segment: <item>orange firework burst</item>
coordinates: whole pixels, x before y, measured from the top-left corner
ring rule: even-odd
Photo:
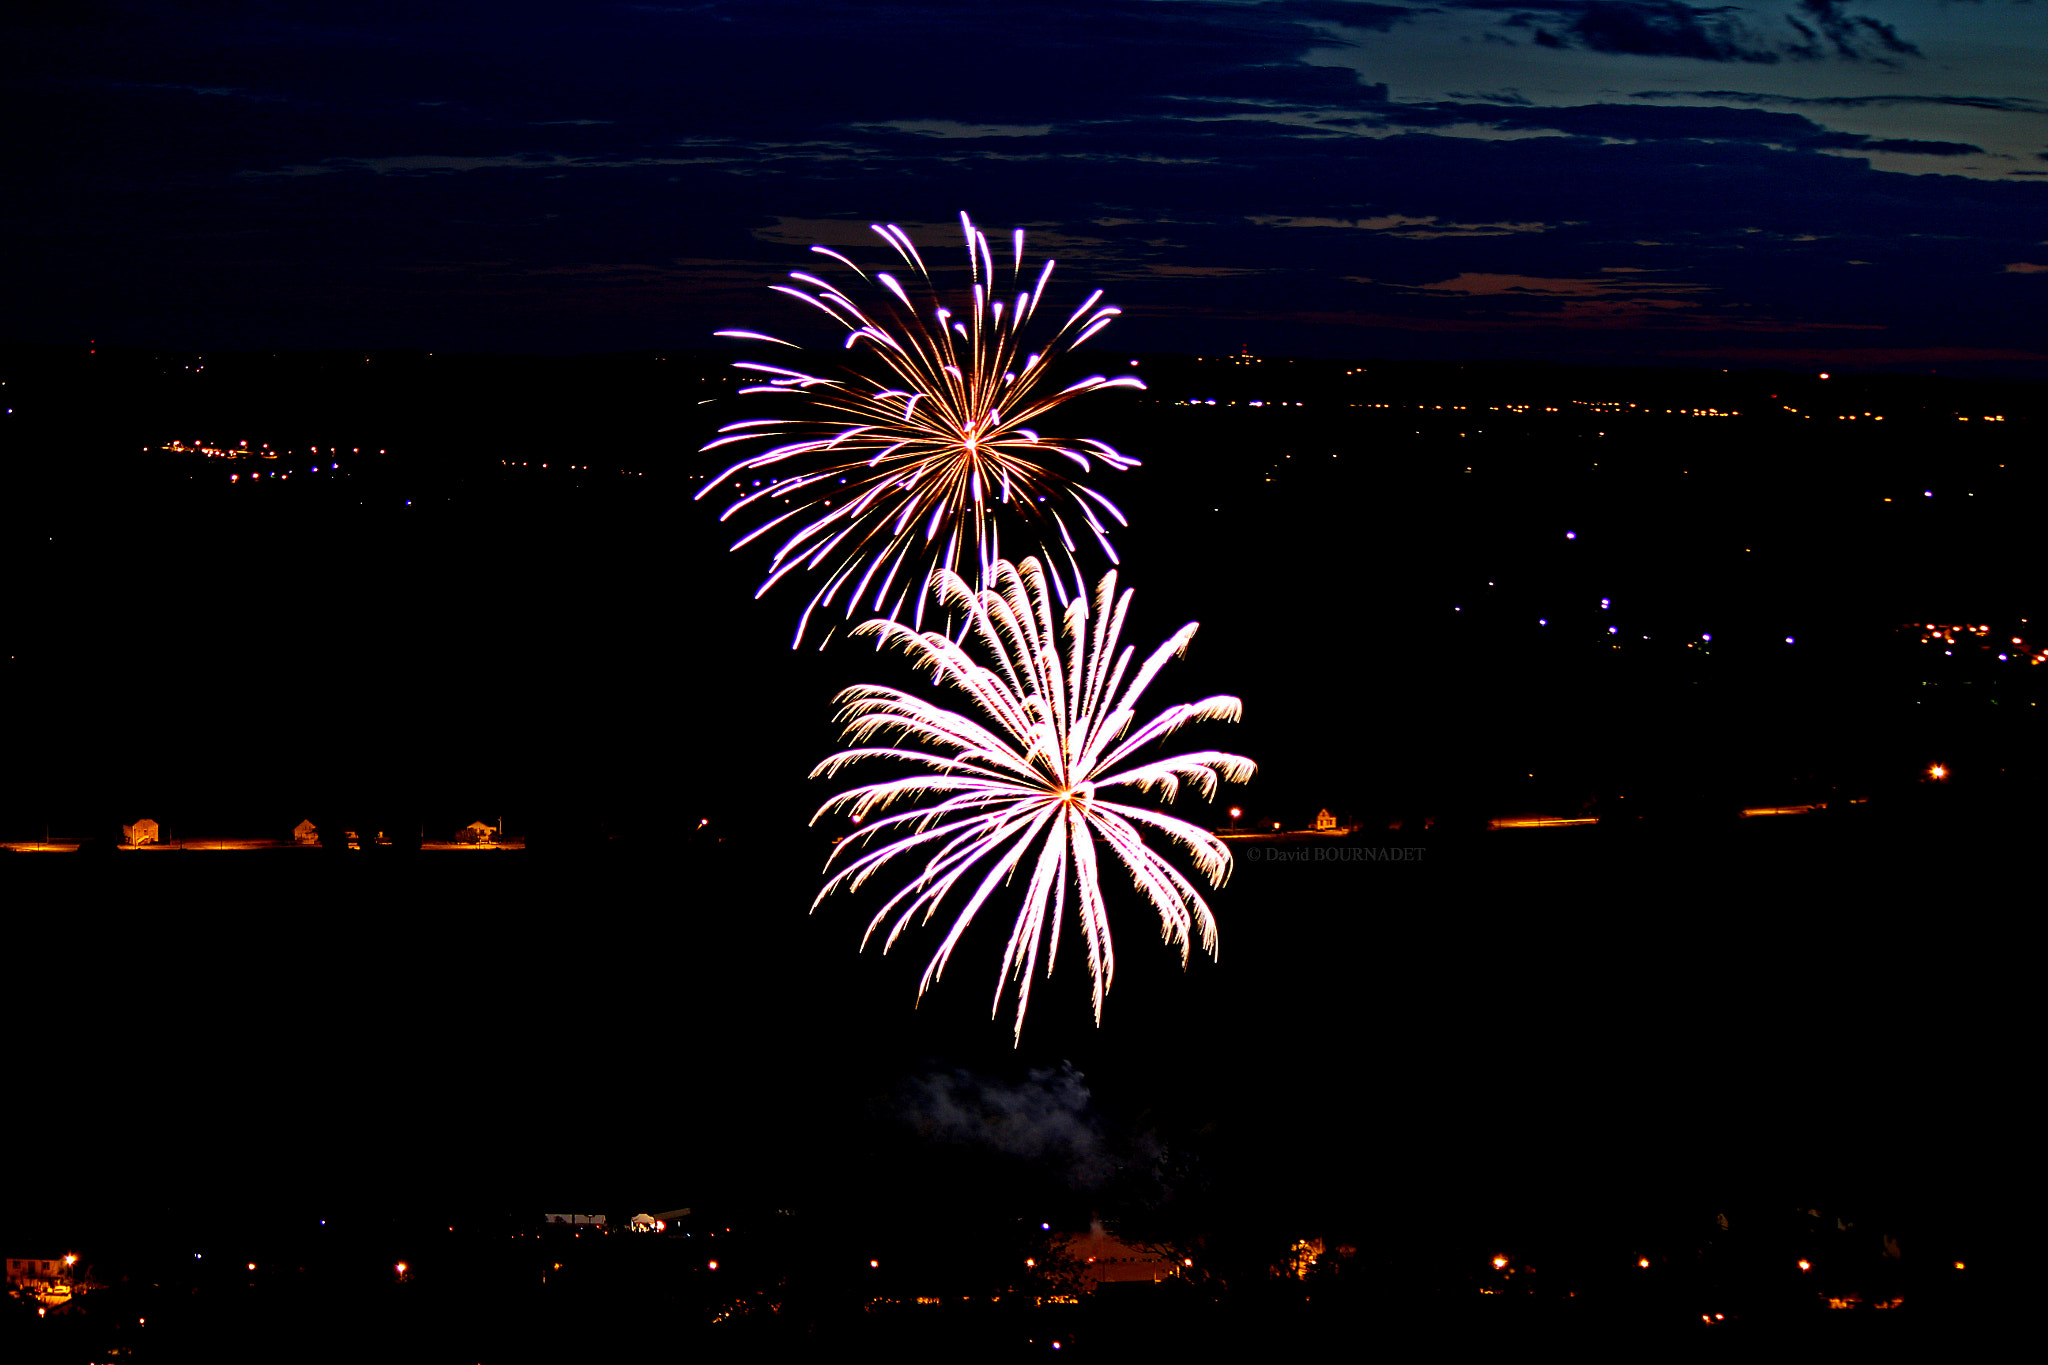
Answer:
[[[1049,259],[1026,286],[1023,230],[1012,234],[1011,266],[1002,298],[996,295],[996,265],[986,235],[962,213],[970,289],[959,310],[946,306],[910,235],[893,224],[873,228],[912,272],[924,305],[890,272],[864,270],[836,250],[813,246],[880,293],[867,307],[821,277],[798,271],[775,289],[817,309],[845,330],[846,368],[834,377],[750,360],[736,367],[760,378],[739,392],[802,403],[797,414],[729,422],[702,449],[752,448],[697,493],[734,493],[720,521],[753,511],[772,514],[732,547],[781,534],[757,597],[791,573],[816,572],[824,577],[800,618],[794,641],[799,643],[818,609],[883,612],[895,620],[909,601],[921,622],[925,583],[941,568],[986,584],[1002,553],[1001,521],[1022,520],[1056,566],[1055,587],[1062,599],[1083,589],[1077,544],[1091,535],[1113,564],[1117,562],[1105,519],[1129,524],[1111,500],[1076,479],[1099,463],[1120,471],[1140,463],[1099,440],[1047,438],[1031,426],[1051,409],[1084,392],[1144,386],[1135,376],[1091,376],[1061,385],[1053,374],[1058,359],[1096,334],[1119,313],[1096,290],[1040,344],[1025,339],[1054,272]],[[794,346],[759,332],[728,330],[717,335]]]

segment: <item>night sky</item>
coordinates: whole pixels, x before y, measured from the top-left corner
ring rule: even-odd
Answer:
[[[36,1211],[363,1199],[654,1207],[720,1198],[906,1208],[1043,1202],[1080,1221],[1116,1197],[1093,1163],[1168,1172],[1216,1209],[1456,1236],[1503,1209],[1541,1229],[1661,1198],[1705,1217],[1733,1198],[1992,1222],[2012,1192],[2023,1001],[2010,923],[2034,908],[2042,726],[2016,660],[1940,662],[1897,630],[1914,619],[2037,627],[2039,472],[2031,417],[1959,431],[1957,397],[2047,378],[2048,25],[2036,0],[1097,1],[1093,3],[79,3],[0,17],[10,140],[1,331],[26,472],[0,513],[11,585],[7,833],[97,833],[145,814],[199,833],[279,835],[323,803],[428,829],[503,818],[535,845],[513,854],[42,857],[15,942],[31,973],[38,1135],[71,1172],[20,1197]],[[766,555],[733,555],[701,488],[719,327],[838,340],[768,289],[822,243],[879,262],[870,223],[898,223],[947,262],[961,213],[1060,262],[1053,303],[1105,289],[1117,365],[1213,382],[1187,355],[1389,359],[1369,397],[1450,403],[1455,415],[1172,408],[1191,391],[1087,397],[1059,416],[1146,459],[1118,484],[1140,647],[1203,621],[1146,705],[1240,693],[1247,718],[1194,737],[1261,763],[1244,805],[1300,825],[1325,804],[1430,856],[1399,865],[1246,863],[1215,899],[1225,947],[1183,973],[1142,904],[1117,903],[1122,973],[1097,1031],[1078,951],[1039,997],[1021,1049],[986,1011],[1006,924],[990,913],[922,1008],[914,988],[935,936],[862,956],[858,905],[807,912],[836,827],[809,827],[838,687],[912,681],[901,659],[786,648],[807,587],[752,598]],[[350,451],[260,484],[160,453],[169,436]],[[1495,838],[1473,816],[1599,809],[1626,786],[1661,826]],[[1854,790],[1892,800],[1865,825],[1734,820],[1741,804],[1838,800]],[[1529,361],[1691,371],[1653,382],[1499,365],[1482,386],[1451,363]],[[1750,405],[1733,440],[1662,405]],[[1620,398],[1674,417],[1606,440]],[[1545,427],[1481,403],[1583,404]],[[1846,422],[1895,399],[1884,443]],[[1941,760],[1978,786],[1920,781]]]
[[[1035,245],[1128,310],[1109,339],[1131,349],[1327,355],[2044,373],[2037,322],[2048,269],[2047,26],[2033,0],[1827,0],[1694,6],[1670,0],[1459,0],[1431,5],[1312,0],[974,4],[822,3],[189,5],[99,2],[11,8],[1,42],[11,126],[7,341],[208,348],[389,347],[558,354],[701,345],[716,326],[779,324],[788,312],[764,289],[812,243],[872,245],[868,223],[897,221],[928,241],[966,209],[994,232],[1025,225]]]

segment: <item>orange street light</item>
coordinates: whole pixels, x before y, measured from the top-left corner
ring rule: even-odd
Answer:
[[[1811,1268],[1811,1264],[1809,1260],[1802,1258],[1797,1262],[1798,1268],[1803,1272],[1809,1272]]]
[[[1638,1266],[1645,1269],[1649,1268],[1651,1264],[1650,1260],[1646,1257],[1641,1257],[1638,1261]]]
[[[1497,1255],[1492,1258],[1492,1265],[1495,1270],[1504,1270],[1509,1265],[1509,1259],[1504,1255]]]

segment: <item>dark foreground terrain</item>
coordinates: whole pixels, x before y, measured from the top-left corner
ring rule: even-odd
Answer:
[[[935,932],[859,956],[859,907],[834,901],[809,918],[812,853],[786,837],[566,855],[304,854],[11,855],[19,1016],[37,1024],[16,1055],[44,1141],[10,1186],[7,1236],[80,1252],[106,1284],[54,1321],[10,1304],[10,1360],[259,1358],[624,1359],[649,1351],[818,1352],[875,1344],[983,1351],[1275,1350],[1330,1339],[1443,1345],[1481,1335],[1658,1350],[1706,1332],[1851,1349],[1963,1340],[2011,1291],[2003,1248],[2022,1195],[2017,1089],[2025,996],[2017,961],[2029,823],[1994,808],[1893,801],[1834,815],[1349,839],[1312,862],[1243,859],[1217,905],[1222,956],[1180,970],[1137,906],[1117,901],[1119,969],[1101,1029],[1088,1021],[1085,962],[1071,948],[1036,994],[1020,1048],[985,1010],[1006,923],[978,924],[920,1009],[912,995]],[[1093,1222],[1196,1263],[1168,1284],[1117,1285],[1068,1305],[1054,1238]],[[661,1235],[538,1230],[544,1210],[655,1211],[694,1210]],[[1326,1247],[1306,1280],[1277,1272],[1307,1239]]]

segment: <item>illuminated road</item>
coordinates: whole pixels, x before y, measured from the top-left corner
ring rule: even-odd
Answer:
[[[116,844],[114,848],[123,853],[150,853],[170,851],[235,851],[301,849],[319,849],[319,844],[303,844],[288,840],[256,839],[195,839],[172,841],[135,847]],[[525,847],[523,838],[496,843],[425,842],[420,846],[422,850],[479,852],[521,850]],[[68,838],[48,841],[0,841],[0,848],[17,852],[76,852],[80,846],[81,840]]]

